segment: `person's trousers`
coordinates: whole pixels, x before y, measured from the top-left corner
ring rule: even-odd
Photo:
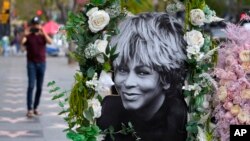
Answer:
[[[28,81],[27,98],[27,108],[28,110],[37,109],[37,108],[39,104],[42,91],[42,89],[44,77],[46,67],[46,63],[45,62],[39,63],[33,63],[35,62],[28,61],[27,66]],[[33,90],[35,86],[36,83],[36,91],[35,95],[34,104],[33,103]]]

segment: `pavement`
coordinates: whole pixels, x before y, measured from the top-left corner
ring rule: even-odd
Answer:
[[[43,114],[30,119],[26,117],[26,94],[27,84],[26,61],[26,57],[23,55],[20,56],[10,56],[6,57],[0,56],[0,123],[0,141],[68,141],[66,134],[62,131],[68,126],[64,121],[62,116],[57,115],[61,110],[58,105],[56,101],[52,101],[51,99],[53,95],[49,93],[49,88],[47,87],[47,83],[54,80],[57,86],[61,87],[64,90],[70,90],[73,84],[74,80],[74,74],[78,69],[78,65],[67,65],[67,57],[47,57],[47,65],[45,79],[43,87],[43,92],[38,110]]]

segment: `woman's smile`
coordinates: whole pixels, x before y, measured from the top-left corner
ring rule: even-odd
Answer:
[[[165,94],[163,94],[162,89],[162,85],[159,78],[159,73],[150,67],[138,62],[132,61],[131,62],[123,63],[121,64],[125,64],[127,65],[122,65],[117,68],[115,74],[115,82],[117,90],[122,100],[124,108],[128,110],[142,110],[142,109],[150,107],[150,105],[158,105],[158,103],[163,104],[162,103],[165,98]],[[159,108],[158,106],[155,107]]]
[[[122,92],[122,95],[124,95],[124,98],[129,101],[133,101],[137,100],[140,96],[142,94],[134,93],[130,93]]]

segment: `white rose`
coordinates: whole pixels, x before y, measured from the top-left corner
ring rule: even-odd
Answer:
[[[98,11],[98,7],[93,7],[95,8],[90,9],[86,14],[88,17],[92,15],[94,12]]]
[[[204,25],[204,23],[206,19],[205,20],[205,15],[203,11],[200,9],[192,9],[190,12],[190,20],[192,25],[199,26]]]
[[[109,23],[110,19],[109,15],[108,14],[108,13],[103,10],[98,10],[100,11],[94,11],[89,17],[88,23],[89,25],[90,30],[95,33],[105,28],[108,23]]]
[[[103,64],[105,62],[103,54],[99,54],[99,56],[98,54],[96,58],[99,63]]]
[[[106,71],[102,71],[100,75],[100,77],[98,81],[98,85],[96,89],[96,90],[100,96],[104,97],[111,94],[111,90],[110,89],[113,84],[114,86],[114,82],[112,81],[111,74],[109,73],[104,72]]]
[[[94,114],[93,118],[99,118],[101,115],[101,110],[102,108],[100,103],[99,100],[95,99],[89,99],[88,102],[88,107],[92,107],[92,108],[94,112]]]
[[[199,48],[203,46],[204,42],[204,40],[203,36],[201,32],[196,30],[191,30],[190,32],[186,32],[186,35],[185,33],[184,38],[189,46],[195,46],[199,47]]]
[[[108,44],[108,41],[106,40],[96,40],[94,44],[97,48],[98,51],[102,53],[105,53],[106,48]]]

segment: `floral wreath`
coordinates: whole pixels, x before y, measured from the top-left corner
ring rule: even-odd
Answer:
[[[95,140],[100,141],[104,139],[105,135],[109,134],[112,139],[114,134],[119,133],[126,134],[131,133],[140,141],[131,123],[125,123],[121,125],[122,131],[115,132],[112,126],[108,129],[102,131],[96,123],[96,119],[101,116],[101,102],[104,97],[110,93],[110,87],[114,84],[111,78],[110,72],[112,72],[111,67],[111,62],[119,55],[115,53],[115,47],[111,47],[109,44],[111,37],[119,33],[118,26],[118,22],[122,20],[128,13],[127,9],[122,9],[120,5],[121,0],[90,0],[89,4],[85,5],[81,12],[76,14],[69,13],[68,20],[65,29],[67,33],[68,40],[73,42],[78,46],[76,51],[71,55],[79,62],[80,72],[75,74],[75,83],[68,97],[66,92],[59,92],[60,88],[56,86],[54,81],[47,84],[51,88],[50,92],[55,93],[53,100],[59,100],[59,105],[63,110],[58,114],[66,114],[64,120],[69,124],[66,130],[68,138],[74,141],[90,141]],[[214,69],[217,59],[217,50],[216,43],[209,35],[205,33],[202,27],[204,24],[223,20],[217,17],[215,12],[206,5],[205,0],[185,0],[185,7],[186,14],[185,19],[185,33],[184,38],[188,44],[186,48],[188,60],[187,61],[189,72],[183,87],[185,97],[189,108],[188,121],[186,128],[188,135],[187,141],[201,140],[205,140],[209,141],[219,139],[220,135],[216,134],[222,129],[215,128],[215,123],[210,122],[213,116],[222,119],[216,113],[214,109],[217,105],[213,105],[215,97],[213,94],[218,90],[222,89],[217,87],[217,82],[213,79]],[[177,0],[173,0],[173,4],[167,5],[167,12],[172,12],[181,8],[180,4]]]

